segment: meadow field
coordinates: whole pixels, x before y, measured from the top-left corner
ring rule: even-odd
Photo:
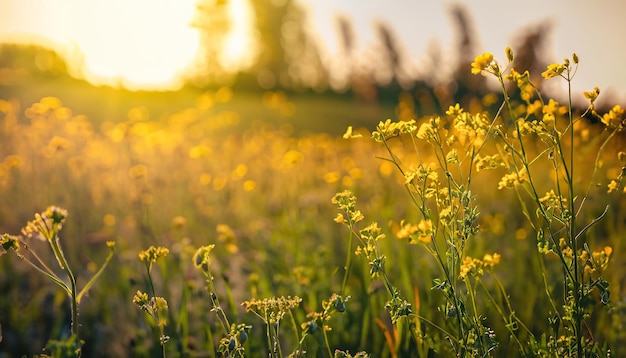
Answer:
[[[16,97],[0,99],[0,233],[5,233],[0,250],[0,357],[44,354],[73,356],[79,347],[83,357],[336,356],[406,357],[461,356],[624,356],[626,352],[625,260],[626,200],[622,178],[626,161],[623,109],[618,106],[605,113],[570,111],[573,106],[541,97],[521,73],[508,78],[521,92],[505,102],[501,93],[474,99],[465,109],[448,102],[444,113],[418,117],[413,101],[400,96],[391,116],[387,109],[342,99],[293,100],[281,91],[254,96],[225,87],[196,95],[188,105],[156,118],[147,106],[136,105],[122,117],[95,121],[63,102],[54,92],[27,103]],[[501,78],[497,62],[478,56],[472,70]],[[545,77],[563,81],[575,60],[547,70]],[[79,307],[73,307],[70,282],[81,290]],[[596,95],[592,91],[584,95],[592,105]],[[310,119],[295,122],[297,112]],[[77,331],[82,345],[71,339]]]

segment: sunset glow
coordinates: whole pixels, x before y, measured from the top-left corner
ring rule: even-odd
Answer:
[[[54,6],[44,1],[30,1],[9,7],[4,13],[13,13],[4,23],[5,32],[9,28],[11,34],[2,33],[0,41],[34,42],[54,46],[71,61],[76,61],[86,79],[95,84],[123,85],[132,89],[162,89],[176,87],[182,83],[181,75],[188,72],[198,49],[198,31],[190,26],[195,9],[196,0],[162,1],[145,0],[123,1],[93,1],[65,0],[56,2]],[[249,65],[253,58],[245,54],[253,47],[250,36],[252,29],[250,12],[246,5],[246,0],[234,0],[229,3],[233,24],[233,29],[223,54],[223,61],[234,69],[240,66]],[[1,13],[7,5],[3,2],[0,6]]]
[[[472,22],[478,54],[489,50],[496,54],[519,39],[530,26],[549,21],[550,27],[544,54],[556,62],[576,51],[584,64],[602,64],[597,68],[585,65],[578,74],[575,85],[586,91],[597,85],[604,89],[621,91],[626,79],[626,71],[607,71],[620,68],[626,53],[626,46],[619,41],[608,48],[603,40],[618,31],[619,17],[626,9],[626,2],[613,0],[599,5],[559,0],[548,2],[537,0],[528,1],[516,9],[516,16],[493,16],[492,10],[502,5],[494,0],[477,2],[449,0],[431,3],[396,1],[389,2],[348,0],[337,2],[330,0],[295,0],[307,13],[307,28],[318,43],[326,65],[332,70],[342,62],[336,21],[339,16],[347,17],[353,27],[357,59],[371,54],[376,41],[375,24],[380,21],[388,23],[398,37],[398,41],[414,68],[424,68],[430,53],[438,51],[454,54],[456,49],[455,26],[449,12],[451,4],[465,4]],[[33,42],[53,47],[68,59],[81,64],[84,76],[95,84],[123,85],[131,88],[154,89],[175,88],[182,83],[181,74],[188,73],[198,50],[198,32],[191,24],[198,0],[113,0],[104,2],[93,0],[9,0],[0,2],[0,42]],[[230,7],[232,31],[220,59],[226,69],[238,69],[252,64],[257,55],[255,19],[247,0],[227,0],[226,4]],[[454,56],[446,56],[443,60],[454,63]],[[441,74],[448,73],[443,69],[450,63],[441,63]]]

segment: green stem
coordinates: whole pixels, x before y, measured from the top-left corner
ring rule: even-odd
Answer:
[[[352,252],[353,230],[353,225],[351,217],[349,220],[349,226],[350,230],[349,231],[348,248],[347,252],[346,263],[344,267],[344,276],[342,281],[341,292],[341,296],[345,295],[345,288],[346,288],[352,261]]]
[[[77,302],[79,305],[82,298],[100,276],[106,267],[107,267],[113,256],[114,250],[110,248],[110,251],[105,261],[97,272],[92,277],[78,294],[77,298]]]
[[[154,316],[156,323],[159,328],[160,335],[159,339],[161,347],[162,355],[165,358],[166,356],[165,346],[164,342],[161,338],[165,335],[164,332],[164,327],[160,323],[160,319],[158,310],[158,306],[154,311]],[[152,296],[155,301],[156,306],[156,293],[153,282],[151,274],[152,262],[146,262],[146,267]]]
[[[77,342],[80,342],[79,335],[78,308],[76,282],[75,278],[69,266],[62,250],[59,244],[59,239],[56,234],[53,239],[49,241],[54,253],[62,268],[68,276],[70,283],[70,287],[71,311],[72,319],[71,330],[72,334],[76,336]]]
[[[520,348],[520,352],[524,352],[524,347],[515,333],[514,327],[511,324],[510,320],[506,315],[502,309],[497,303],[494,298],[491,294],[487,289],[482,281],[478,280],[479,283],[487,295],[487,296],[500,315],[503,320],[506,324],[505,326],[509,331],[511,336]],[[532,333],[528,329],[514,314],[514,313],[509,306],[509,311],[514,318],[516,322],[520,323],[528,333],[532,336]],[[503,291],[503,288],[501,288],[501,293],[502,297],[505,297],[508,305],[508,299],[506,296],[506,292]]]
[[[572,92],[571,83],[572,77],[568,71],[568,76],[567,80],[568,86],[568,112],[570,131],[570,170],[568,179],[569,189],[569,201],[571,212],[569,218],[569,234],[571,246],[573,251],[574,269],[575,314],[577,346],[577,353],[580,358],[583,354],[582,349],[583,332],[582,331],[582,307],[581,286],[579,281],[578,258],[578,253],[576,237],[576,225],[574,183],[574,146],[575,132],[573,124],[572,101]]]

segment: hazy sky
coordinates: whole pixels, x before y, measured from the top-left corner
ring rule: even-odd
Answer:
[[[574,85],[581,90],[591,90],[595,84],[605,91],[613,91],[622,97],[626,96],[626,42],[623,38],[626,32],[623,22],[626,11],[626,1],[620,0],[589,1],[575,0],[536,0],[514,1],[476,0],[451,1],[385,0],[299,0],[308,9],[310,26],[320,42],[327,60],[331,61],[338,54],[336,17],[340,15],[351,18],[360,50],[364,52],[374,43],[374,23],[384,21],[392,27],[417,70],[428,57],[426,52],[436,46],[445,54],[452,53],[455,45],[455,27],[449,12],[451,4],[458,3],[467,6],[480,47],[477,52],[490,51],[502,60],[504,47],[513,44],[522,29],[547,21],[551,23],[548,55],[556,62],[576,51],[582,61]],[[179,72],[183,71],[196,50],[197,38],[195,31],[189,27],[196,0],[0,0],[0,40],[31,39],[38,41],[49,39],[69,53],[79,48],[94,79],[104,82],[117,78],[140,87],[150,85],[163,87]],[[230,50],[234,55],[247,49],[234,39]],[[228,0],[241,6],[247,0]]]

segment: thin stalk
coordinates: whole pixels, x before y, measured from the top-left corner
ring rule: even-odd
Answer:
[[[165,344],[162,338],[164,335],[164,329],[160,322],[159,312],[158,307],[154,312],[157,326],[159,327],[160,335],[159,339],[161,347],[162,355],[165,358],[166,356]],[[148,274],[149,283],[153,299],[154,299],[156,304],[156,293],[153,282],[151,274],[152,265],[151,261],[150,263],[146,262],[146,267]]]
[[[78,294],[77,299],[77,303],[81,303],[80,302],[82,298],[95,282],[103,272],[106,267],[107,267],[113,256],[114,252],[112,248],[109,253],[109,254],[100,268],[91,278],[83,288]]]
[[[483,332],[483,325],[478,322],[477,317],[479,316],[477,306],[476,307],[475,291],[474,287],[471,285],[470,278],[466,276],[464,280],[472,307],[473,313],[474,313],[472,321],[474,326],[478,329],[480,340],[484,350],[487,351],[487,344]]]
[[[524,351],[524,347],[523,345],[515,333],[513,328],[511,327],[511,323],[500,306],[497,303],[494,298],[484,285],[482,281],[478,280],[479,283],[487,295],[487,296],[500,315],[503,320],[507,325],[505,325],[509,331],[511,336],[515,341],[520,348],[520,351]],[[532,336],[532,334],[524,324],[518,319],[514,316],[517,322],[521,323],[527,332]],[[507,293],[503,292],[502,294],[504,298]],[[513,313],[513,312],[509,306],[509,311]]]
[[[61,248],[59,244],[59,238],[55,235],[54,239],[49,241],[53,250],[53,251],[61,266],[68,276],[70,283],[70,287],[71,311],[72,319],[71,330],[72,334],[76,336],[77,342],[80,342],[79,336],[78,310],[76,280],[69,266]]]
[[[571,211],[569,219],[569,230],[570,244],[573,251],[574,269],[574,283],[575,305],[575,319],[576,327],[575,327],[577,343],[577,353],[579,357],[582,356],[582,345],[583,335],[582,328],[581,297],[578,266],[578,253],[576,237],[576,223],[575,206],[574,185],[573,181],[574,177],[574,147],[575,131],[573,125],[571,76],[568,69],[568,76],[567,80],[568,86],[568,113],[570,129],[570,171],[568,180],[569,188],[569,199]]]
[[[353,230],[353,225],[351,217],[349,220],[350,231],[349,229],[348,247],[346,261],[344,268],[344,276],[342,281],[341,292],[341,296],[345,295],[345,290],[351,267],[352,261],[352,252]]]

